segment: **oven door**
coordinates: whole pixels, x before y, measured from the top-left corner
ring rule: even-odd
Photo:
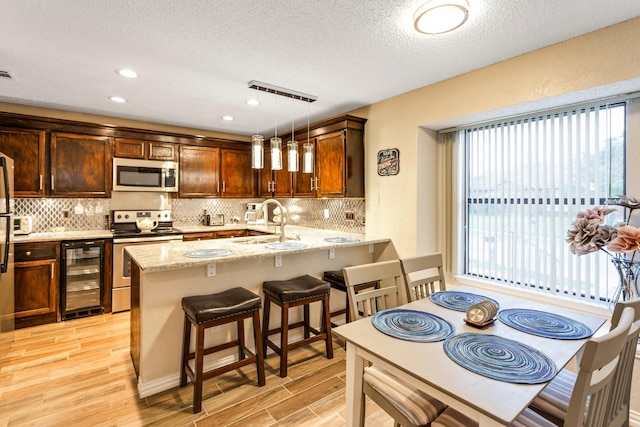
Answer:
[[[131,260],[128,254],[125,250],[126,246],[157,244],[163,244],[182,241],[182,235],[173,235],[153,238],[142,241],[139,241],[143,239],[123,239],[120,241],[114,239],[113,250],[113,277],[112,300],[112,312],[117,312],[129,310],[131,306]]]

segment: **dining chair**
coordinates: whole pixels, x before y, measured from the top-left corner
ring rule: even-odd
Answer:
[[[571,391],[569,403],[564,418],[556,421],[549,420],[528,406],[510,425],[518,427],[574,426],[595,427],[609,427],[606,411],[614,377],[620,359],[620,355],[635,318],[635,309],[628,307],[623,310],[617,326],[604,335],[597,337],[593,337],[586,343],[582,358],[580,359],[575,383]],[[449,407],[432,423],[432,427],[469,427],[479,425],[476,421]]]
[[[615,427],[629,426],[629,418],[631,385],[636,349],[640,332],[640,298],[631,301],[619,302],[615,306],[611,321],[611,328],[615,328],[619,324],[621,316],[625,308],[630,307],[635,310],[635,317],[620,356],[620,360],[615,372],[606,412],[607,425]],[[577,377],[575,373],[565,368],[559,373],[531,404],[532,409],[549,419],[557,422],[563,419],[566,415],[572,389]]]
[[[406,383],[374,365],[366,368],[363,375],[363,400],[362,411],[360,415],[360,425],[364,425],[364,399],[366,395],[394,419],[396,427],[402,426],[409,427],[427,426],[447,407],[442,402]],[[399,259],[344,268],[343,272],[349,295],[349,307],[352,321],[367,317],[385,309],[394,308],[404,303],[404,276]],[[369,282],[379,281],[380,285],[377,289],[367,289],[356,292],[356,286]]]
[[[437,291],[442,291],[446,290],[446,286],[443,265],[443,258],[441,253],[436,253],[432,254],[400,259],[405,278],[407,298],[409,302],[428,297],[428,296]]]

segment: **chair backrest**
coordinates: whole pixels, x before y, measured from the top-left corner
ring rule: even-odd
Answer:
[[[611,322],[612,328],[616,327],[620,321],[622,313],[625,308],[630,307],[635,310],[635,317],[627,338],[620,355],[620,359],[612,382],[613,386],[609,398],[607,409],[609,425],[617,427],[625,425],[629,425],[629,410],[632,379],[636,349],[640,332],[640,299],[634,299],[634,300],[617,303],[615,307]]]
[[[404,277],[399,259],[343,268],[345,282],[349,296],[349,307],[352,321],[372,315],[379,311],[398,306],[404,303],[403,293]],[[355,286],[376,281],[380,282],[379,288],[361,290],[356,293]]]
[[[635,316],[634,308],[626,308],[621,315],[617,326],[604,335],[590,339],[586,344],[584,352],[579,362],[577,378],[572,392],[564,425],[569,426],[576,426],[599,427],[607,426],[606,413],[612,382],[622,349],[627,337]]]
[[[433,254],[401,259],[402,270],[405,276],[406,290],[407,298],[409,302],[428,297],[428,296],[437,291],[442,291],[446,290],[446,286],[443,265],[442,253],[435,253]]]

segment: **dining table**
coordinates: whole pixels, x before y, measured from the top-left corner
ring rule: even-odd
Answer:
[[[438,341],[429,342],[400,338],[380,327],[374,314],[332,329],[335,334],[345,340],[347,349],[346,386],[346,425],[352,427],[364,425],[363,373],[366,365],[373,364],[418,389],[422,390],[478,422],[481,427],[510,425],[557,373],[567,365],[584,346],[589,337],[601,328],[606,319],[597,315],[469,286],[460,286],[444,292],[474,295],[494,301],[498,307],[498,316],[482,327],[465,322],[466,310],[441,304],[436,297],[448,295],[440,293],[400,306],[395,310],[410,310],[435,316],[454,327],[449,336]],[[520,367],[511,365],[514,361],[505,360],[503,370],[500,358],[506,355],[497,355],[497,370],[485,372],[484,362],[473,362],[463,366],[458,359],[466,357],[492,357],[492,352],[501,353],[501,341],[525,348],[524,354],[515,357],[527,358],[532,355],[542,358],[543,363],[533,359],[534,369],[519,374]],[[546,316],[561,316],[574,322],[583,329],[566,336],[549,336],[531,329],[527,321],[532,321],[534,328],[547,321]],[[472,342],[459,347],[458,353],[452,355],[453,343],[472,337]],[[515,314],[517,328],[507,322],[512,316],[499,316],[503,314]],[[497,342],[496,347],[487,349],[481,348],[484,342]],[[531,319],[530,313],[540,313],[540,322]],[[507,374],[513,369],[513,377],[501,378],[502,371]],[[516,365],[523,361],[516,360]],[[528,315],[519,316],[521,312]]]

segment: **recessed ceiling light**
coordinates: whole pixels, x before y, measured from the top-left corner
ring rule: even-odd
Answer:
[[[417,31],[421,33],[434,35],[449,32],[459,27],[465,23],[468,17],[469,9],[469,3],[465,0],[430,0],[421,6],[414,15],[414,26]]]
[[[245,102],[249,105],[253,105],[252,106],[258,105],[260,104],[259,100],[255,99],[250,99]]]
[[[123,77],[132,78],[136,78],[139,76],[138,75],[134,70],[128,69],[119,69],[115,71]]]
[[[126,101],[127,100],[123,98],[118,96],[113,96],[109,98],[112,101],[118,103],[125,103]]]
[[[224,116],[222,116],[221,119],[225,121],[230,121],[234,120],[234,117],[226,115]]]

